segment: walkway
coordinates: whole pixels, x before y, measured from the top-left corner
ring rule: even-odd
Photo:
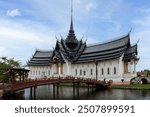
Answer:
[[[17,82],[15,83],[2,86],[1,84],[0,89],[9,90],[14,92],[15,91],[16,91],[28,88],[39,86],[52,84],[67,83],[84,83],[90,85],[94,85],[98,87],[107,87],[111,85],[109,82],[99,81],[94,80],[90,79],[85,79],[70,77],[63,78],[59,77],[60,78],[56,78],[52,77],[54,78],[47,78],[32,80],[28,80],[24,82]]]

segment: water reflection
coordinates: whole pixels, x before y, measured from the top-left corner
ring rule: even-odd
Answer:
[[[150,91],[148,90],[130,90],[114,89],[110,89],[97,91],[90,89],[92,88],[88,89],[87,87],[82,87],[73,89],[73,87],[71,86],[59,86],[59,89],[57,90],[56,91],[57,87],[55,87],[55,94],[53,88],[54,88],[53,85],[50,85],[46,86],[40,86],[36,88],[36,95],[31,96],[30,93],[30,89],[25,89],[27,90],[17,92],[15,96],[14,97],[10,97],[0,98],[3,99],[7,99],[14,100],[12,99],[23,100],[29,100],[33,99],[42,100],[52,100],[56,99],[65,100],[72,100],[76,99],[85,100],[149,100],[150,98]],[[34,92],[33,93],[34,95]]]

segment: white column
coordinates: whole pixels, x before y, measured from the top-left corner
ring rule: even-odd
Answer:
[[[132,65],[131,67],[131,62],[128,62],[128,72],[131,73],[131,69]]]
[[[124,61],[122,61],[123,55],[119,58],[119,70],[118,68],[119,72],[119,76],[122,78],[123,78],[124,72]]]
[[[136,65],[134,60],[134,73],[136,73]]]
[[[51,64],[51,78],[53,75],[53,64]]]
[[[132,61],[132,75],[134,72],[134,61]]]
[[[66,63],[67,70],[67,74],[68,76],[72,76],[72,69],[71,62],[70,64],[68,60]]]
[[[61,73],[61,63],[59,63],[58,66],[58,74],[60,77]]]

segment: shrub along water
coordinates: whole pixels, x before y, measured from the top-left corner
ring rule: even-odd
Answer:
[[[116,89],[132,89],[145,90],[150,90],[150,84],[131,84],[129,85],[115,85],[111,86],[111,88]]]

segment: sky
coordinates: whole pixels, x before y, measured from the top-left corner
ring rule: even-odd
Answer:
[[[71,0],[0,0],[0,57],[5,56],[18,60],[24,64],[30,59],[36,50],[53,50],[57,39],[56,40],[56,36],[59,40],[61,37],[66,38],[69,30],[70,24],[71,4]],[[137,65],[137,70],[150,69],[150,4],[149,0],[73,0],[73,17],[74,27],[76,35],[79,40],[83,37],[83,40],[90,44],[96,43],[103,42],[123,36],[130,32],[130,37],[132,45],[138,43],[138,56],[140,59]]]

